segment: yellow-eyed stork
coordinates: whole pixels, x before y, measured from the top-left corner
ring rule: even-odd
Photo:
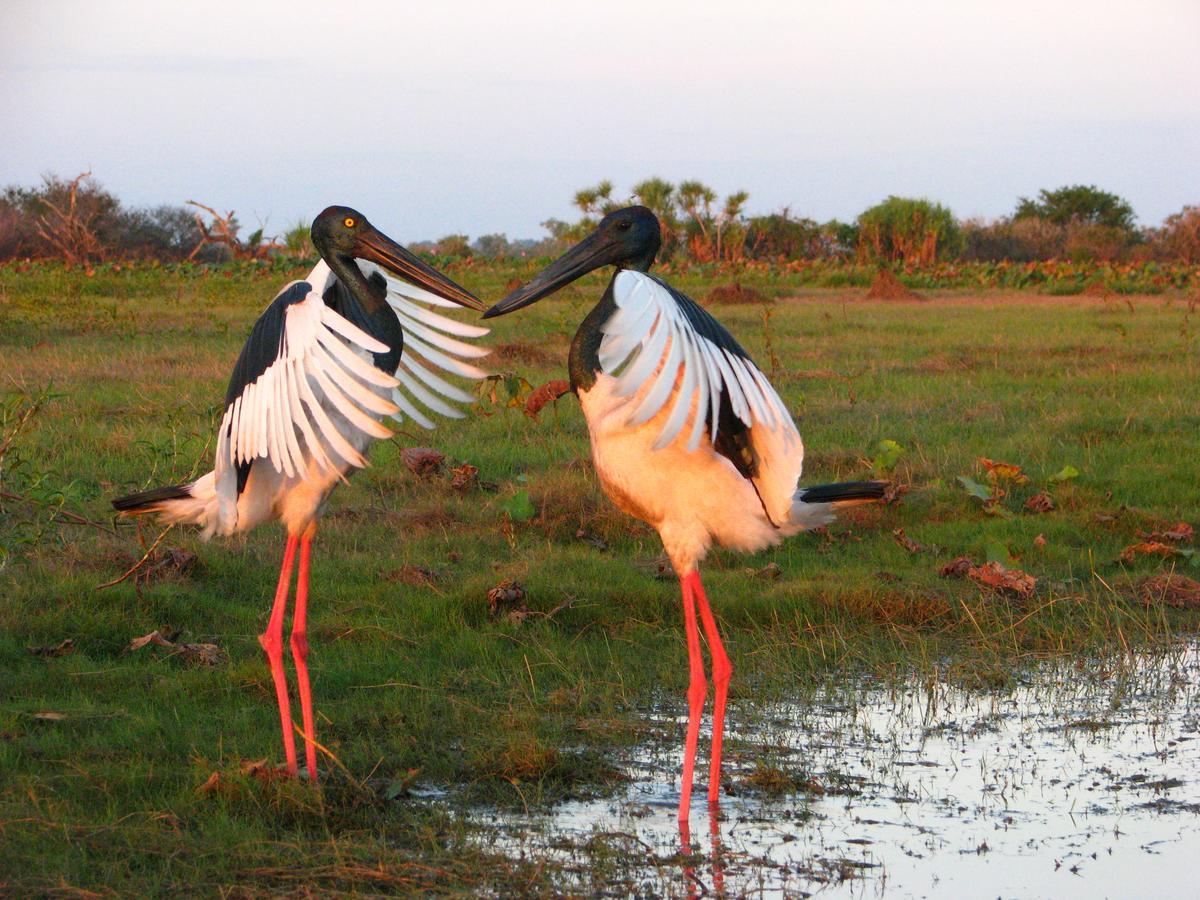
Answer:
[[[835,505],[880,500],[886,485],[881,482],[851,482],[798,489],[804,451],[801,438],[783,401],[737,341],[702,307],[648,272],[661,246],[660,223],[649,209],[634,205],[607,215],[590,235],[485,313],[487,319],[530,305],[598,267],[613,265],[617,269],[600,301],[586,317],[570,345],[569,374],[589,428],[595,470],[606,493],[621,510],[656,527],[681,584],[690,671],[688,728],[684,754],[679,820],[684,826],[688,816],[699,725],[707,692],[696,612],[709,645],[715,687],[709,801],[719,800],[721,750],[727,690],[732,671],[698,573],[698,565],[713,544],[750,552],[778,543],[782,538],[832,521]]]
[[[472,379],[486,374],[465,361],[488,352],[458,339],[486,335],[487,328],[461,323],[432,311],[429,306],[484,308],[478,298],[377,230],[357,210],[333,205],[312,222],[311,238],[322,259],[304,280],[286,285],[256,322],[234,368],[219,429],[214,470],[191,483],[146,491],[114,500],[112,506],[125,515],[155,514],[164,522],[200,525],[203,538],[246,531],[274,518],[283,524],[288,536],[269,622],[259,640],[267,655],[277,697],[288,771],[297,774],[297,759],[283,658],[283,622],[298,548],[299,562],[290,646],[295,667],[306,747],[306,769],[312,782],[317,778],[315,736],[307,660],[306,622],[311,545],[319,517],[332,490],[356,468],[366,466],[368,445],[392,434],[379,419],[406,416],[425,428],[434,426],[417,402],[444,416],[461,417],[463,413],[446,401],[471,402],[472,397],[437,374],[435,369]]]

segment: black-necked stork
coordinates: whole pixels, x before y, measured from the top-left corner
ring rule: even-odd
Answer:
[[[721,750],[727,689],[732,669],[696,568],[713,544],[751,553],[779,542],[782,538],[830,522],[836,505],[881,499],[886,486],[881,482],[851,482],[798,489],[804,446],[785,404],[740,344],[702,307],[648,272],[661,246],[660,226],[653,212],[637,205],[608,214],[588,236],[526,284],[486,311],[485,319],[526,307],[596,268],[612,264],[617,269],[603,295],[574,335],[569,354],[569,375],[588,424],[595,468],[605,492],[621,510],[656,527],[681,583],[690,671],[688,727],[682,774],[679,821],[687,823],[700,718],[707,692],[696,612],[708,641],[715,688],[709,802],[719,799]]]
[[[278,703],[288,770],[297,773],[296,751],[284,667],[282,629],[297,548],[299,563],[290,643],[302,712],[308,776],[316,781],[316,748],[307,660],[306,618],[311,545],[318,519],[332,490],[357,467],[367,466],[366,453],[371,442],[392,435],[379,419],[406,415],[425,428],[433,425],[416,401],[440,414],[459,418],[463,413],[446,401],[471,402],[472,397],[437,374],[434,369],[473,379],[486,374],[463,360],[488,353],[456,338],[486,335],[487,329],[457,322],[426,307],[459,305],[482,311],[484,305],[475,296],[375,229],[358,211],[336,205],[323,211],[311,225],[311,238],[322,259],[306,278],[285,286],[257,321],[234,367],[219,428],[214,470],[192,483],[150,490],[114,500],[113,507],[126,515],[157,514],[164,522],[200,525],[203,537],[244,532],[275,518],[285,526],[287,539],[271,615],[260,641],[268,657]]]

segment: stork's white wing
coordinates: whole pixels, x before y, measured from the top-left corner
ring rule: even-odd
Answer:
[[[465,414],[449,401],[470,404],[475,398],[442,376],[447,374],[470,379],[483,379],[488,373],[466,361],[486,356],[490,350],[468,343],[458,338],[478,338],[489,333],[489,329],[460,322],[431,310],[429,306],[457,308],[457,304],[439,297],[426,290],[397,279],[381,267],[376,269],[387,281],[387,300],[397,315],[404,330],[404,343],[400,362],[395,374],[400,384],[391,395],[399,410],[394,416],[400,422],[404,414],[424,428],[434,428],[434,423],[427,414],[426,409],[450,418],[462,418]]]
[[[640,400],[630,411],[627,423],[632,426],[646,423],[665,409],[670,410],[653,447],[658,450],[672,443],[691,419],[687,448],[696,451],[707,426],[709,442],[716,442],[722,397],[726,397],[733,414],[748,428],[761,426],[782,436],[785,446],[799,438],[790,414],[769,381],[732,336],[697,303],[650,275],[624,269],[614,279],[613,294],[617,310],[604,325],[599,360],[603,371],[616,377],[616,394],[629,398],[642,391]]]
[[[236,498],[238,492],[227,490],[238,469],[261,458],[289,477],[306,471],[309,457],[321,467],[366,466],[361,435],[385,439],[392,434],[375,417],[395,414],[399,408],[382,394],[400,383],[395,377],[371,365],[365,353],[385,353],[389,348],[331,309],[308,282],[296,282],[285,288],[257,321],[234,369],[218,439],[216,474],[221,495]]]

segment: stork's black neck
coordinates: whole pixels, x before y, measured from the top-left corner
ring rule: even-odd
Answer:
[[[386,281],[381,292],[379,285],[374,285],[364,277],[356,261],[352,258],[336,253],[322,253],[323,258],[340,281],[366,313],[375,314],[386,306]]]
[[[581,390],[587,391],[595,384],[597,373],[601,371],[599,351],[603,337],[603,325],[617,310],[613,292],[616,275],[615,271],[600,301],[587,315],[576,332],[571,344],[568,361],[568,370],[572,389],[577,395]]]
[[[403,348],[403,331],[398,318],[386,299],[386,280],[376,272],[370,279],[364,277],[355,259],[334,252],[323,256],[338,280],[323,295],[326,304],[389,348],[386,353],[373,354],[374,366],[391,374],[396,371]]]
[[[568,368],[572,389],[577,395],[580,390],[587,391],[595,384],[597,373],[601,371],[599,351],[603,336],[603,325],[617,310],[613,292],[616,275],[624,269],[647,273],[655,261],[658,247],[653,246],[640,256],[620,261],[600,300],[584,319],[573,338],[569,353]]]

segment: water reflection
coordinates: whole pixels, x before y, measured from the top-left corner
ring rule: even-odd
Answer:
[[[734,711],[727,743],[729,791],[720,808],[694,808],[689,828],[676,826],[679,719],[658,719],[658,740],[636,749],[622,765],[629,781],[616,797],[563,804],[541,815],[494,816],[493,840],[512,853],[550,854],[564,863],[571,889],[683,896],[810,893],[905,896],[1070,896],[1191,895],[1193,859],[1200,850],[1200,740],[1200,654],[1195,645],[1169,655],[1105,661],[1048,663],[1027,672],[1014,688],[985,693],[948,686],[938,678],[890,683],[863,680],[824,687],[802,701],[754,709],[742,703]]]

